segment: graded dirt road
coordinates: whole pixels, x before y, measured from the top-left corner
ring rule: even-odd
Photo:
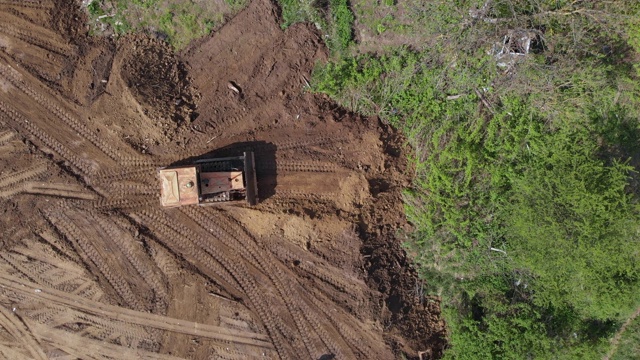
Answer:
[[[268,0],[256,0],[216,33],[176,55],[163,42],[141,35],[112,39],[88,37],[78,5],[70,0],[0,0],[0,234],[0,357],[15,359],[178,359],[393,359],[404,353],[409,358],[436,358],[442,353],[444,332],[437,302],[420,296],[420,283],[399,244],[397,233],[410,229],[404,220],[401,192],[410,182],[401,135],[375,118],[364,118],[339,108],[329,100],[305,91],[314,64],[327,56],[319,34],[310,26],[298,24],[282,32],[278,24],[278,10]],[[160,208],[156,168],[186,162],[199,157],[236,154],[251,149],[256,155],[260,203],[254,207],[231,205],[169,209]]]

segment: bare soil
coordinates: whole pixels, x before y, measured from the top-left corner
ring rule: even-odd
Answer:
[[[420,282],[399,242],[397,232],[411,230],[403,215],[401,191],[410,182],[402,136],[376,119],[349,113],[328,99],[305,91],[314,65],[328,56],[319,34],[310,26],[299,24],[281,31],[277,8],[267,0],[256,0],[218,31],[175,55],[163,42],[137,35],[115,39],[87,37],[80,6],[72,1],[0,0],[0,246],[0,355],[13,359],[49,358],[236,359],[267,358],[296,359],[364,359],[419,358],[439,358],[446,343],[437,299],[424,299],[419,292]],[[237,154],[245,150],[255,151],[260,199],[258,206],[230,205],[161,209],[156,174],[158,167],[187,162],[200,157]]]

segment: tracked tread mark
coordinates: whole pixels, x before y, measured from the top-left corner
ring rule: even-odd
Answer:
[[[25,268],[19,261],[9,254],[4,254],[3,252],[0,256],[4,261],[16,270],[21,273],[28,278],[35,282],[40,284],[44,284],[50,287],[55,287],[55,284],[45,278],[41,276],[42,271],[34,271],[31,269]]]
[[[96,174],[95,178],[98,183],[106,183],[111,184],[118,181],[148,180],[149,180],[155,177],[156,169],[155,167],[131,167],[118,170],[114,170],[102,171]]]
[[[334,313],[332,313],[328,310],[326,304],[331,301],[325,298],[325,302],[321,301],[315,296],[309,296],[308,299],[310,299],[313,304],[314,308],[319,309],[334,325],[338,331],[352,348],[361,353],[363,357],[371,356],[373,353],[372,349],[364,344],[361,340],[362,336],[356,335],[352,329],[357,329],[357,326],[350,327],[336,320],[344,317],[339,317]]]
[[[345,325],[336,319],[348,318],[338,316],[334,313],[328,311],[326,306],[331,300],[325,298],[323,303],[319,298],[320,294],[316,294],[306,297],[311,300],[314,309],[319,309],[334,325],[337,330],[351,347],[366,357],[373,353],[361,340],[362,336],[354,334],[352,330],[359,328],[355,324],[351,327]],[[341,280],[330,275],[332,273],[326,273],[307,261],[303,259],[296,267],[312,275],[317,277],[338,289],[342,288],[343,292],[348,292],[354,290],[348,290],[361,285],[356,283],[348,284]],[[295,254],[276,243],[270,246],[270,250],[279,255],[277,256],[285,261],[301,260],[301,256]]]
[[[21,79],[21,75],[11,67],[0,64],[0,74],[14,86],[19,89],[32,98],[39,104],[53,113],[68,126],[75,131],[82,137],[88,140],[106,155],[116,162],[120,161],[124,163],[130,163],[135,166],[141,164],[140,160],[121,154],[105,141],[104,141],[96,134],[90,130],[60,107],[26,85]]]
[[[32,325],[35,333],[48,341],[52,346],[60,349],[76,357],[86,359],[90,359],[98,353],[101,358],[112,359],[125,358],[147,360],[179,360],[180,358],[162,354],[150,352],[139,348],[127,346],[127,344],[119,345],[93,339],[43,325],[34,322]]]
[[[46,3],[42,1],[24,0],[0,0],[0,6],[10,6],[23,7],[37,9],[49,9],[55,6],[50,3]]]
[[[14,314],[12,314],[2,306],[0,306],[0,323],[14,338],[22,343],[33,357],[35,359],[39,359],[44,360],[48,359],[37,340],[33,336],[26,323],[19,321]]]
[[[157,186],[153,186],[146,184],[128,184],[113,182],[110,187],[116,191],[122,194],[127,193],[125,194],[142,195],[153,195],[157,194],[159,197],[159,192]]]
[[[340,197],[339,193],[311,193],[303,191],[289,190],[280,190],[276,188],[274,197],[280,198],[305,199],[312,200],[329,201],[333,201]]]
[[[343,292],[347,292],[353,289],[354,284],[349,284],[343,281],[342,279],[332,276],[330,272],[326,272],[305,260],[300,262],[297,266],[299,269],[329,284],[339,291]],[[276,246],[269,249],[281,259],[287,262],[292,262],[296,260],[300,260],[300,257],[280,246]]]
[[[148,198],[150,197],[132,198],[128,198],[118,198],[114,199],[106,198],[101,198],[93,204],[93,209],[111,209],[130,210],[130,211],[138,209],[148,207],[157,200]]]
[[[280,294],[288,310],[294,321],[305,346],[311,357],[314,357],[318,352],[307,335],[312,332],[307,326],[300,312],[299,304],[296,296],[292,296],[289,287],[283,285],[283,281],[284,275],[281,268],[272,263],[257,247],[254,239],[250,238],[248,234],[241,234],[240,231],[235,231],[232,235],[230,230],[234,229],[232,222],[223,215],[219,214],[215,218],[219,221],[225,223],[226,227],[217,226],[205,212],[202,208],[183,208],[184,213],[201,226],[205,225],[204,229],[209,231],[212,235],[216,236],[226,245],[235,249],[240,248],[240,254],[246,261],[253,262],[257,262],[262,270],[269,278],[274,286]],[[245,241],[236,244],[238,235],[243,237]]]
[[[309,139],[303,140],[281,141],[277,141],[274,143],[278,150],[284,150],[293,149],[311,146],[315,146],[336,143],[346,142],[351,139],[348,137],[336,137],[324,136],[320,136]]]
[[[0,145],[3,145],[9,141],[16,135],[15,132],[14,132],[10,130],[8,130],[0,132]]]
[[[309,161],[272,161],[264,162],[264,161],[258,164],[258,169],[263,170],[274,170],[286,172],[338,172],[341,168],[334,164]]]
[[[303,315],[311,325],[313,329],[319,336],[326,346],[331,350],[334,355],[336,359],[352,359],[356,357],[351,353],[350,348],[344,350],[349,350],[350,354],[346,356],[343,351],[343,348],[339,346],[335,340],[333,340],[339,336],[332,337],[325,329],[323,325],[325,324],[318,319],[314,312],[315,311],[304,304],[301,308]]]
[[[281,358],[289,358],[283,344],[283,342],[276,330],[277,326],[280,322],[277,318],[271,316],[269,311],[266,306],[262,301],[257,285],[248,275],[247,269],[240,262],[236,263],[230,261],[206,240],[194,233],[184,226],[178,223],[171,223],[165,218],[156,212],[147,212],[146,214],[152,222],[156,222],[171,230],[176,233],[186,237],[192,243],[203,249],[208,253],[230,273],[239,284],[247,295],[268,331],[276,349]]]
[[[139,260],[141,255],[134,247],[134,239],[127,233],[118,228],[115,224],[109,222],[102,217],[93,215],[93,219],[97,222],[100,227],[109,237],[122,251],[126,258],[133,266],[143,279],[149,284],[156,294],[156,303],[162,304],[162,307],[166,308],[165,298],[168,298],[168,294],[160,279],[157,274]]]
[[[11,174],[0,177],[0,189],[8,187],[16,184],[17,183],[26,181],[35,177],[47,171],[48,167],[46,163],[41,163],[30,167]]]
[[[73,166],[79,170],[85,175],[90,174],[94,172],[93,166],[89,164],[72,153],[72,152],[59,142],[36,126],[30,121],[25,118],[15,110],[11,108],[4,102],[0,101],[0,117],[4,118],[18,127],[25,129],[29,133],[55,152]]]
[[[154,230],[154,234],[159,234],[163,236],[158,239],[171,249],[176,247],[176,243],[182,244],[179,248],[181,253],[186,254],[207,267],[209,271],[216,275],[232,287],[229,291],[233,291],[237,292],[241,287],[227,269],[225,269],[211,258],[206,256],[203,252],[197,249],[193,242],[167,225],[169,222],[155,211],[144,210],[133,214],[140,219],[140,223]]]
[[[84,187],[77,185],[72,185],[51,183],[29,182],[23,185],[22,192],[33,194],[37,194],[51,196],[55,196],[65,198],[70,198],[86,200],[96,200],[96,195],[87,191]]]
[[[115,319],[107,319],[97,316],[77,311],[72,311],[70,320],[62,320],[66,323],[74,323],[81,322],[90,324],[112,335],[119,336],[124,336],[130,340],[149,341],[150,333],[142,326],[138,324],[133,324]],[[56,325],[54,324],[47,323],[51,325]]]
[[[0,273],[0,282],[3,286],[2,291],[11,291],[34,300],[57,304],[101,318],[107,318],[139,326],[149,327],[213,339],[245,344],[265,348],[273,348],[267,341],[269,339],[267,335],[251,332],[231,330],[216,326],[200,323],[196,323],[184,320],[133,310],[127,308],[104,304],[75,296],[60,291],[35,284],[4,273]],[[32,292],[35,288],[40,288],[40,292]]]
[[[63,47],[55,45],[49,42],[35,37],[31,35],[26,31],[21,29],[16,29],[10,26],[0,24],[0,31],[10,36],[17,38],[30,44],[34,45],[62,56],[69,57],[70,49]]]
[[[138,310],[144,310],[144,306],[133,293],[128,284],[120,277],[115,275],[93,245],[85,239],[82,232],[66,214],[60,213],[55,216],[49,216],[50,221],[58,228],[74,243],[78,246],[78,250],[82,251],[87,256],[88,260],[92,262],[106,278],[116,291],[129,305]]]

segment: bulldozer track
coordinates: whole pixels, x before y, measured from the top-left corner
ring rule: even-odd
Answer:
[[[43,195],[60,197],[63,198],[71,198],[85,200],[95,200],[97,196],[93,193],[88,192],[85,188],[79,185],[60,184],[35,182],[27,182],[21,186],[20,192]]]
[[[333,193],[335,192],[327,193],[311,193],[306,191],[288,190],[280,189],[276,188],[274,197],[278,198],[289,199],[304,199],[320,201],[333,201],[339,197],[339,193]]]
[[[79,134],[82,138],[86,139],[114,161],[132,161],[134,165],[138,165],[135,159],[127,157],[120,153],[90,130],[78,120],[58,105],[50,101],[40,94],[25,84],[21,79],[22,75],[12,68],[8,66],[0,64],[0,74],[15,87],[19,89],[57,117],[65,124]]]
[[[159,195],[159,190],[158,192],[157,186],[153,186],[148,184],[138,184],[124,183],[114,182],[110,184],[110,188],[122,193],[127,193],[145,195]]]
[[[14,132],[10,130],[6,130],[1,132],[0,133],[0,145],[3,145],[8,142],[15,136],[15,132]]]
[[[140,275],[152,288],[156,295],[156,303],[166,307],[165,300],[168,296],[167,290],[164,286],[160,277],[153,271],[153,267],[148,266],[148,262],[144,263],[141,259],[147,257],[142,251],[134,246],[135,242],[133,238],[128,233],[123,231],[114,224],[108,222],[105,218],[97,216],[92,216],[103,231],[118,247]]]
[[[98,183],[107,183],[112,184],[118,181],[150,180],[154,178],[156,169],[155,167],[149,167],[132,167],[122,168],[118,170],[110,170],[98,172],[94,177]]]
[[[28,351],[34,359],[40,359],[44,360],[48,359],[41,346],[25,323],[16,318],[16,316],[5,309],[4,306],[0,306],[0,325],[4,327],[16,340],[21,342],[22,344]]]
[[[38,9],[49,9],[55,6],[51,3],[47,3],[43,1],[25,0],[0,0],[0,6],[9,6],[22,7]]]
[[[311,146],[314,146],[337,143],[346,142],[350,140],[350,138],[345,136],[344,137],[340,137],[318,136],[303,140],[281,141],[277,141],[274,143],[278,150],[284,150],[293,149]]]
[[[238,237],[244,238],[240,247],[241,251],[240,254],[246,261],[253,262],[257,262],[265,275],[267,275],[272,284],[278,291],[289,313],[292,317],[308,352],[312,357],[319,352],[312,343],[307,334],[312,333],[312,329],[309,329],[304,319],[306,314],[300,307],[301,303],[297,299],[299,298],[290,292],[290,287],[284,285],[285,279],[286,278],[281,268],[275,264],[273,259],[269,259],[255,244],[255,240],[245,233],[244,235],[239,229],[232,230],[238,225],[233,224],[225,215],[219,214],[215,218],[220,222],[224,223],[224,228],[218,227],[210,220],[212,217],[200,208],[185,208],[185,213],[211,234],[216,236],[226,245],[233,248],[237,248],[233,242],[237,242]]]
[[[45,132],[26,119],[15,110],[11,108],[5,103],[0,100],[0,118],[4,118],[8,122],[12,123],[16,126],[25,130],[65,160],[71,165],[80,171],[82,174],[87,175],[93,173],[95,170],[93,166],[84,160],[79,158],[63,145]]]
[[[0,177],[0,189],[6,188],[10,186],[13,186],[18,183],[23,182],[38,176],[44,173],[48,170],[48,165],[45,163],[40,163],[30,167],[11,174]]]
[[[196,336],[208,338],[215,340],[229,341],[233,343],[240,343],[269,349],[273,348],[267,335],[245,331],[231,330],[216,326],[182,320],[105,304],[78,297],[5,274],[0,274],[0,282],[5,288],[28,298],[54,303],[103,318],[117,319],[126,323]],[[38,293],[32,290],[39,289]]]
[[[86,337],[77,335],[69,332],[45,326],[34,322],[31,326],[37,336],[54,346],[59,348],[73,356],[80,358],[90,358],[97,355],[101,358],[108,358],[156,360],[175,360],[182,359],[169,355],[156,353],[137,348],[131,348],[96,340]]]
[[[128,283],[119,276],[116,276],[92,243],[86,240],[84,235],[80,229],[63,213],[59,213],[54,216],[47,216],[53,225],[61,231],[71,242],[75,244],[79,252],[85,256],[87,261],[94,264],[111,285],[119,296],[121,296],[124,301],[135,309],[140,310],[144,309],[143,305],[134,294]]]
[[[163,221],[163,218],[155,211],[144,210],[131,215],[135,218],[138,218],[140,223],[152,230],[154,230],[158,240],[171,249],[175,250],[179,253],[185,255],[189,258],[193,259],[204,267],[203,272],[217,281],[221,282],[224,288],[238,298],[242,298],[240,285],[229,271],[212,258],[197,249],[193,242],[167,225],[167,221]]]
[[[275,254],[281,259],[286,262],[291,263],[295,261],[299,261],[299,264],[295,267],[329,284],[338,290],[343,291],[350,290],[351,292],[356,284],[351,283],[347,283],[336,277],[330,275],[330,273],[318,268],[315,264],[307,260],[301,260],[300,256],[294,254],[290,251],[287,250],[283,247],[278,246],[270,248],[270,251]]]
[[[126,198],[126,197],[115,199],[101,198],[93,204],[93,209],[116,209],[132,211],[138,209],[147,207],[151,205],[157,201],[156,199],[150,199],[147,195],[139,198]],[[126,193],[121,195],[126,196]]]
[[[241,262],[236,262],[232,261],[223,255],[220,250],[213,246],[207,241],[178,222],[170,222],[165,218],[156,212],[155,214],[149,212],[147,215],[152,222],[160,224],[176,233],[185,237],[191,244],[196,245],[203,250],[208,253],[235,279],[246,294],[270,335],[276,349],[282,358],[289,358],[283,345],[283,341],[277,333],[275,324],[280,324],[280,319],[271,316],[270,311],[267,306],[263,302],[264,298],[260,294],[257,284],[248,276],[247,270]]]
[[[338,172],[341,168],[335,164],[310,161],[264,161],[259,163],[258,170],[276,170],[279,172]]]
[[[39,47],[43,49],[57,54],[66,57],[70,55],[71,51],[69,47],[58,46],[29,34],[26,30],[16,28],[8,25],[0,24],[0,32],[4,33],[7,35],[11,36],[28,43]],[[60,38],[59,41],[63,42]]]
[[[359,352],[364,356],[369,356],[375,358],[377,356],[370,356],[376,352],[368,347],[361,341],[363,334],[355,334],[352,329],[358,329],[363,328],[357,324],[349,324],[352,326],[348,326],[336,320],[335,312],[333,313],[329,312],[324,305],[331,301],[324,296],[316,293],[315,296],[310,296],[308,297],[313,304],[314,308],[319,309],[334,325],[340,334],[353,349]],[[335,311],[344,312],[339,309],[334,309]],[[318,298],[322,298],[325,302],[322,301]]]

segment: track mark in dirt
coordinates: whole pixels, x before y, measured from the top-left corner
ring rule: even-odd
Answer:
[[[48,358],[42,349],[42,347],[24,322],[21,322],[15,315],[11,313],[2,306],[0,306],[0,326],[4,327],[15,339],[21,341],[22,345],[26,348],[34,359],[39,359],[44,360]]]
[[[268,349],[272,348],[265,335],[243,331],[233,331],[219,327],[176,319],[104,304],[75,296],[5,274],[0,274],[0,283],[8,289],[23,296],[60,305],[95,315],[119,320],[128,323],[160,329],[226,341],[238,342]]]
[[[49,9],[55,5],[51,2],[47,1],[35,0],[0,0],[0,6],[9,6],[22,7],[38,9]]]
[[[40,163],[14,173],[6,175],[0,177],[0,190],[4,189],[11,186],[15,186],[16,184],[33,178],[38,176],[42,174],[48,170],[48,165],[45,163]]]
[[[94,200],[98,197],[95,194],[88,191],[82,186],[78,184],[61,184],[53,183],[31,182],[27,182],[16,186],[14,185],[12,189],[6,190],[0,190],[0,197],[8,197],[16,194],[23,193],[73,199],[90,200]]]
[[[415,357],[418,350],[432,348],[436,357],[443,344],[437,337],[438,322],[436,310],[413,303],[413,294],[404,286],[417,280],[405,261],[397,270],[388,259],[404,259],[394,233],[407,225],[402,215],[401,190],[407,183],[401,139],[376,119],[351,114],[322,97],[304,90],[315,63],[328,57],[321,38],[312,25],[297,24],[282,32],[278,24],[278,9],[268,0],[256,0],[216,33],[176,55],[163,43],[143,35],[97,40],[86,36],[74,1],[49,2],[0,0],[0,70],[0,202],[4,206],[0,284],[0,306],[16,305],[18,315],[39,345],[73,357],[113,358],[123,354],[152,359],[192,358],[324,358],[347,359]],[[212,156],[231,156],[244,150],[256,153],[260,204],[252,208],[219,204],[212,208],[160,209],[158,198],[156,168]],[[178,343],[173,352],[163,343]],[[229,91],[230,81],[241,91]],[[0,351],[13,351],[0,342]]]

